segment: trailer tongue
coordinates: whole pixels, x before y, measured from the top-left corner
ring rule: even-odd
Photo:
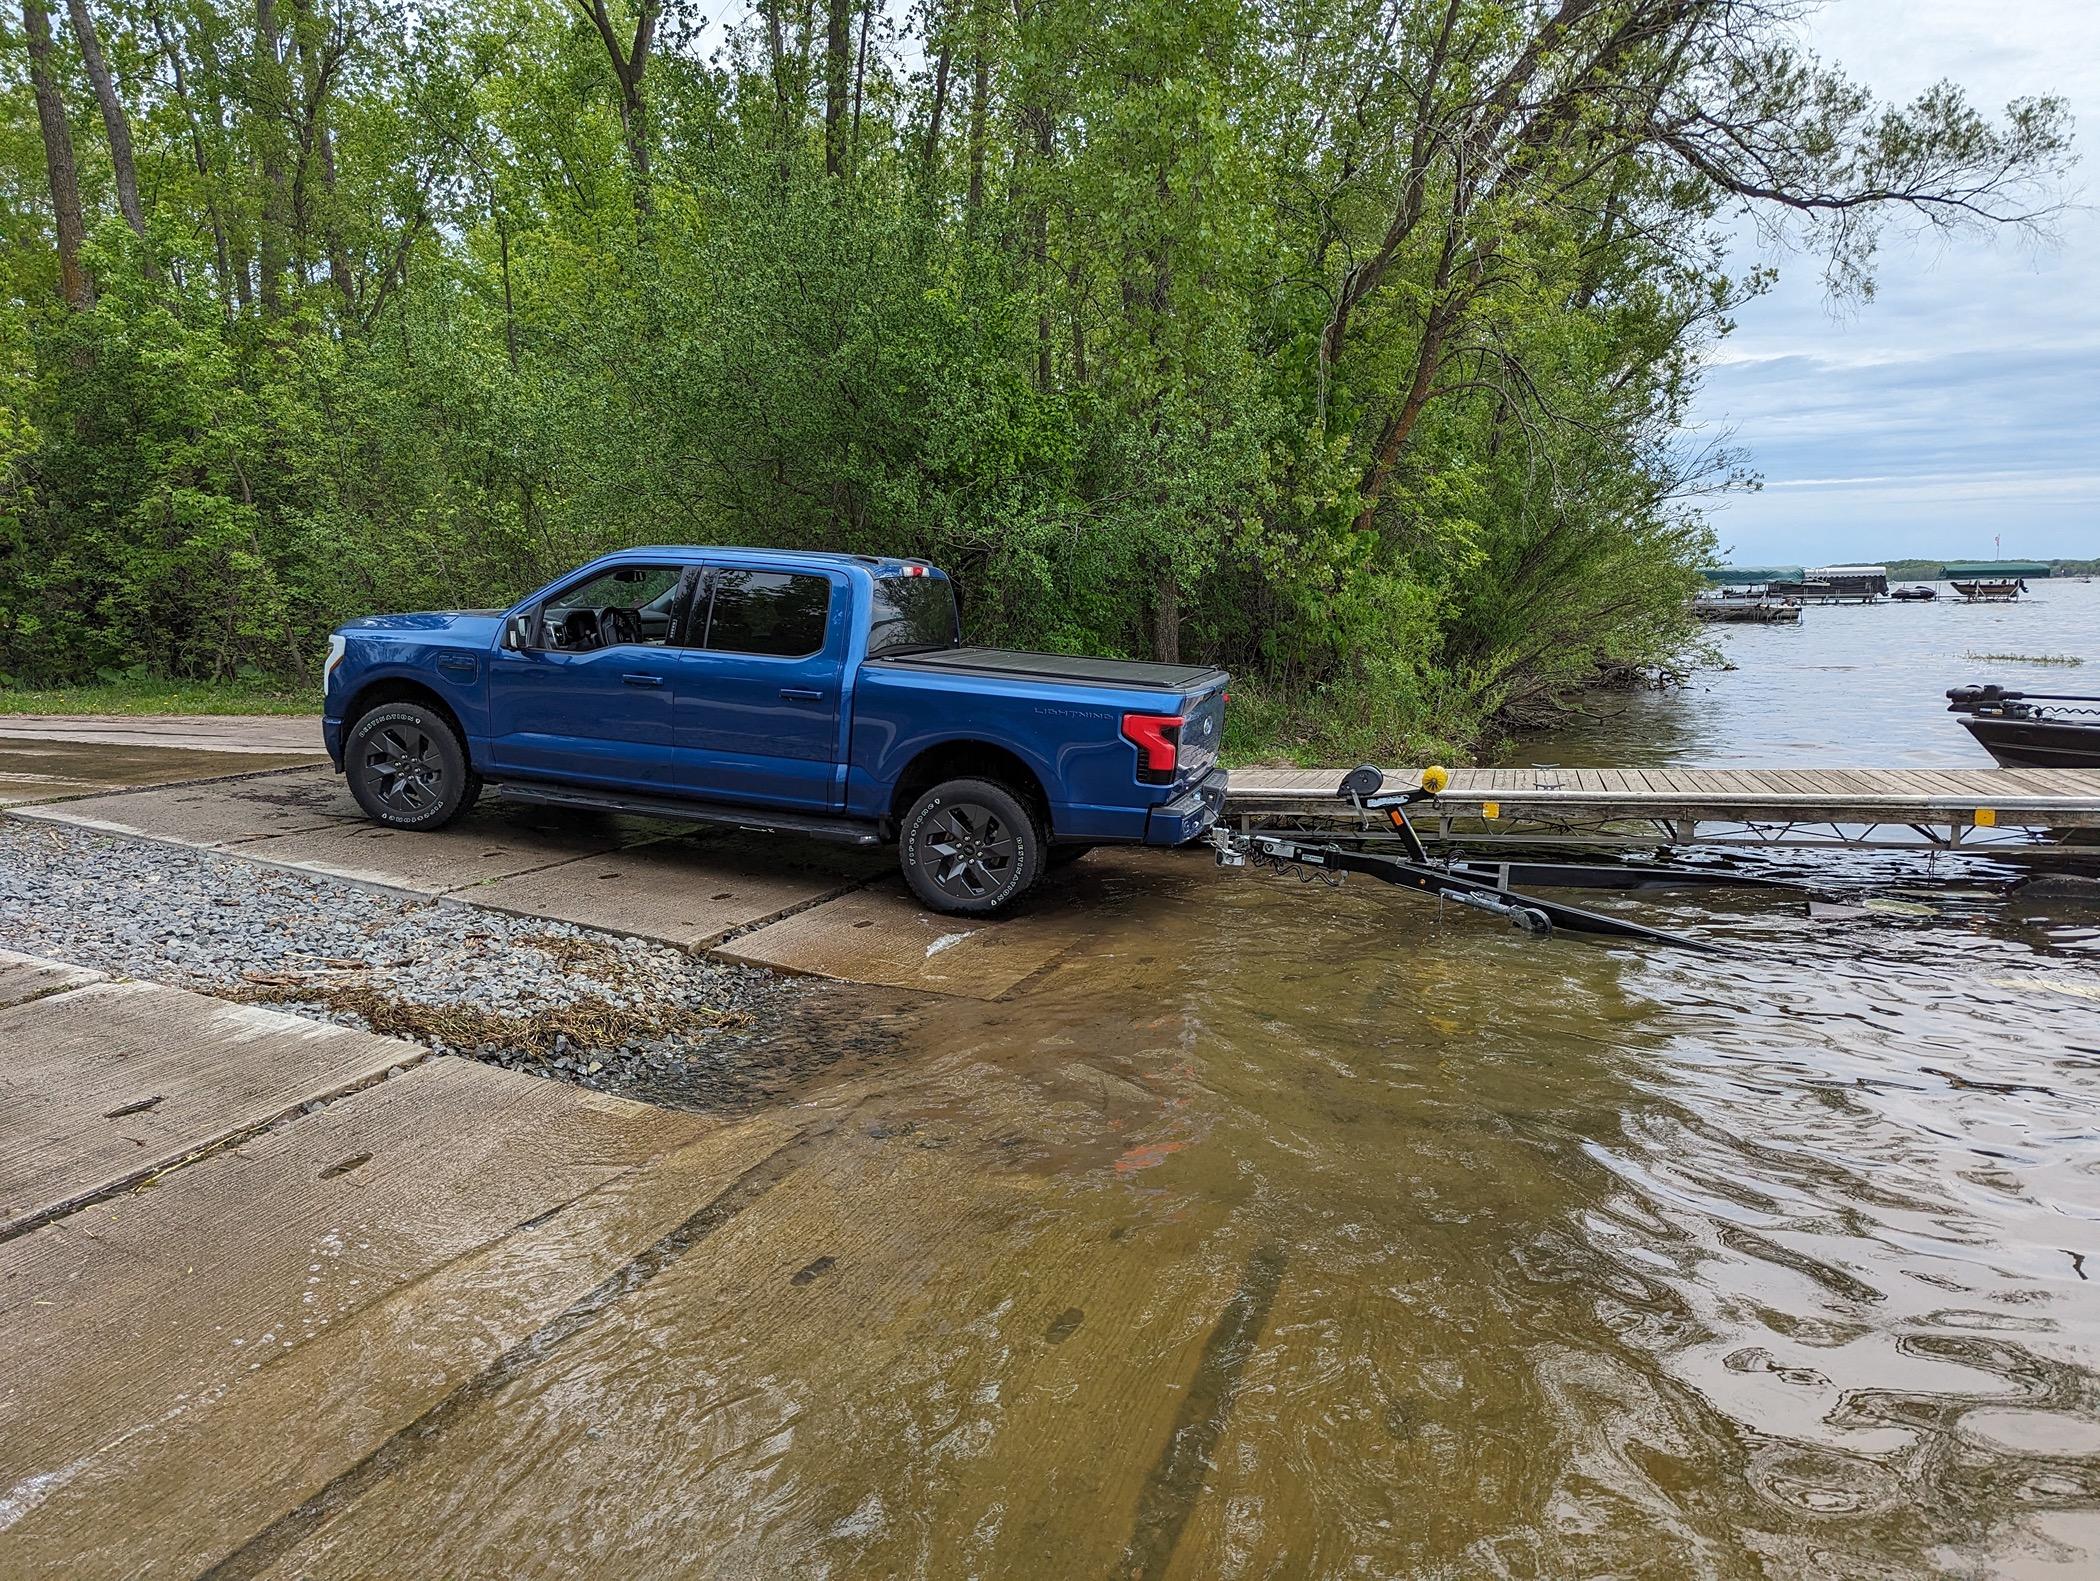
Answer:
[[[1214,826],[1209,835],[1220,866],[1296,870],[1305,878],[1354,872],[1502,918],[1526,933],[1545,934],[1558,930],[1711,951],[1717,947],[1697,938],[1523,892],[1514,886],[1611,890],[1706,886],[1793,888],[1782,882],[1727,870],[1662,863],[1593,863],[1433,860],[1406,816],[1407,806],[1434,798],[1449,780],[1443,769],[1426,770],[1421,789],[1382,794],[1383,774],[1375,767],[1363,764],[1344,777],[1337,794],[1358,809],[1358,834],[1322,837],[1302,831],[1274,833]],[[1402,855],[1373,851],[1360,846],[1379,813],[1400,841]]]

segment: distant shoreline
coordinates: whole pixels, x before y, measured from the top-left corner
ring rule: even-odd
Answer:
[[[1896,559],[1876,562],[1884,565],[1891,581],[1902,580],[1913,581],[1941,579],[1942,568],[1951,563],[1971,563],[1980,560],[2000,558],[1996,556],[1977,556],[1971,557],[1950,556],[1928,558]],[[2100,574],[2100,559],[2080,559],[2032,557],[2035,563],[2049,566],[2051,576],[2056,577]]]

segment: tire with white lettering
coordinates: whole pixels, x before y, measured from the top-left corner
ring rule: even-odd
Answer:
[[[928,790],[909,809],[900,831],[900,866],[915,896],[930,909],[947,914],[988,915],[1008,906],[1025,894],[1044,870],[1046,839],[1040,818],[1026,800],[998,782],[975,778],[950,780]]]
[[[344,770],[353,797],[371,820],[391,827],[421,831],[443,828],[469,808],[481,790],[481,780],[470,768],[463,743],[448,720],[438,711],[413,702],[381,703],[360,717],[349,732],[344,751]]]

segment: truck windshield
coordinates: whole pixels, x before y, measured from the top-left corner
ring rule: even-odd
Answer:
[[[950,648],[960,642],[960,623],[951,582],[941,576],[879,576],[874,579],[868,657]]]

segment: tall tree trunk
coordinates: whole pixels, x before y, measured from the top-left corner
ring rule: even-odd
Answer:
[[[1384,422],[1360,488],[1363,503],[1351,526],[1358,531],[1369,531],[1375,524],[1377,508],[1398,465],[1399,458],[1431,396],[1447,336],[1460,315],[1461,308],[1448,299],[1432,308],[1427,320],[1409,387],[1400,408]]]
[[[310,233],[311,187],[306,177],[309,150],[320,184],[319,218],[323,249],[330,280],[348,314],[356,310],[354,276],[342,230],[337,191],[337,174],[328,100],[341,54],[336,44],[317,55],[303,34],[298,43],[303,81],[301,155],[298,174],[294,181],[295,213],[303,258]]]
[[[317,127],[317,155],[324,195],[323,234],[331,281],[341,298],[346,312],[354,312],[356,307],[355,282],[337,208],[337,175],[331,131],[324,122]]]
[[[49,18],[40,0],[24,0],[22,11],[30,59],[30,71],[53,204],[62,297],[76,311],[93,305],[94,286],[80,259],[85,233],[73,145],[55,71]]]
[[[826,0],[827,16],[824,77],[825,87],[824,143],[826,174],[834,177],[839,174],[845,158],[846,130],[845,121],[848,87],[850,23],[853,0]]]
[[[285,144],[288,125],[289,86],[274,0],[257,0],[255,11],[255,84],[251,106],[257,162],[262,177],[259,264],[259,294],[265,316],[277,317],[283,311],[283,278],[288,267],[292,208]]]
[[[111,73],[101,49],[93,18],[84,0],[69,0],[69,17],[82,57],[95,91],[108,138],[120,210],[134,233],[142,239],[146,236],[146,224],[140,200],[133,147],[126,112],[118,96]]]
[[[865,76],[870,26],[879,0],[862,0],[858,43],[853,77],[852,94],[850,162],[858,170]]]
[[[974,45],[972,93],[967,135],[968,172],[967,205],[973,224],[983,201],[989,83],[989,62],[983,22],[980,17],[976,24],[976,36]]]
[[[1053,382],[1052,332],[1049,292],[1048,197],[1046,191],[1049,161],[1055,143],[1051,113],[1047,106],[1032,106],[1023,111],[1023,122],[1033,130],[1035,165],[1032,175],[1036,190],[1031,196],[1028,220],[1031,255],[1039,301],[1037,320],[1038,351],[1036,381],[1039,389],[1048,390]]]
[[[1154,600],[1154,653],[1157,663],[1179,664],[1180,592],[1177,571],[1170,562],[1161,573]]]
[[[169,33],[158,4],[149,6],[149,14],[161,52],[170,67],[176,98],[182,109],[189,134],[194,167],[198,175],[213,235],[217,272],[217,286],[222,305],[230,318],[232,311],[232,271],[227,233],[217,198],[216,187],[197,114],[189,89],[182,55]]]
[[[938,167],[941,135],[948,95],[952,58],[952,39],[943,27],[941,43],[936,60],[933,93],[924,148],[923,165],[929,184]]]
[[[764,11],[767,27],[767,44],[774,95],[774,140],[777,153],[776,177],[779,185],[784,191],[791,181],[791,128],[794,118],[791,112],[785,27],[780,0],[765,0]]]
[[[614,29],[604,0],[590,0],[585,15],[591,21],[607,53],[618,86],[617,104],[633,180],[633,197],[638,231],[645,229],[653,213],[647,108],[643,91],[644,77],[662,7],[661,0],[643,0],[637,9],[636,22],[631,44],[624,47]]]

